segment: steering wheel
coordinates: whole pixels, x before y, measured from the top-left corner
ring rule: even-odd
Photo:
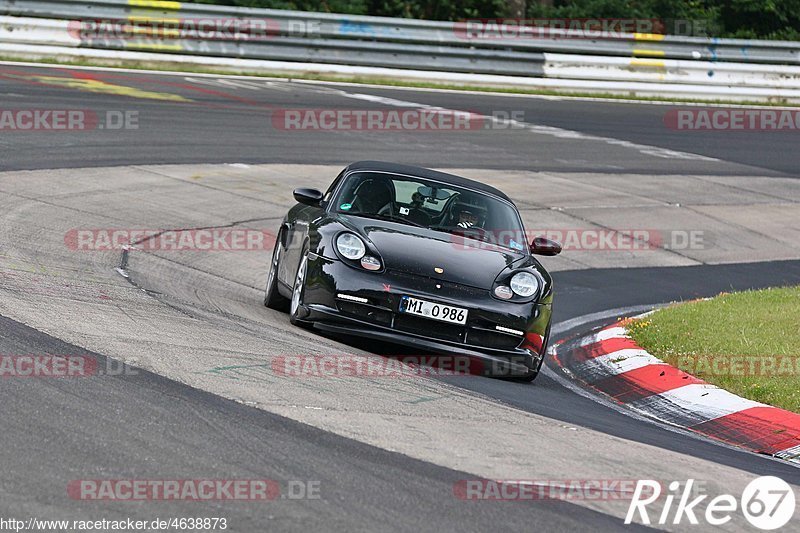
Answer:
[[[470,237],[474,237],[482,241],[487,242],[491,242],[491,238],[489,232],[483,228],[476,226],[464,227],[456,225],[457,226],[452,226],[447,230],[452,233],[467,236],[468,233],[473,232],[477,235],[469,235]]]

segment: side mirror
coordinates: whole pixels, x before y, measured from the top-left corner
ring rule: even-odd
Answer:
[[[310,188],[298,188],[293,191],[293,195],[296,201],[302,204],[318,207],[324,195],[318,190]]]
[[[534,238],[530,246],[530,252],[533,254],[548,256],[554,256],[559,254],[562,250],[561,244],[555,241],[540,236]]]

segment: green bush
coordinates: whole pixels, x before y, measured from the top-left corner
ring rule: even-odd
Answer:
[[[302,0],[198,0],[201,3],[282,9],[365,15],[454,21],[469,18],[489,18],[502,16],[505,0],[437,0],[422,1],[400,0],[326,0],[320,1]]]

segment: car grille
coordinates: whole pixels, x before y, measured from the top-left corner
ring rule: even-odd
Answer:
[[[390,327],[397,331],[413,334],[437,340],[468,344],[472,346],[503,350],[513,350],[521,344],[523,338],[480,328],[471,328],[463,325],[451,324],[403,313],[394,313],[390,310],[352,302],[339,300],[336,305],[342,314],[366,322],[386,327]]]
[[[435,322],[429,319],[416,317],[404,314],[397,314],[394,325],[397,330],[433,338],[455,342],[464,342],[465,338],[465,327],[463,326],[449,324],[442,322]]]
[[[358,319],[390,327],[392,319],[392,313],[387,310],[382,310],[371,306],[367,306],[356,303],[342,301],[338,301],[337,304],[340,312]]]

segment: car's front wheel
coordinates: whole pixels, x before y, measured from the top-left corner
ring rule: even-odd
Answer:
[[[278,286],[278,281],[277,274],[279,266],[281,253],[280,234],[276,240],[273,252],[265,290],[264,305],[269,308],[281,311],[285,311],[290,301],[279,293]]]
[[[517,381],[522,382],[533,382],[539,374],[545,358],[541,358],[536,369],[529,369],[526,373],[514,379]]]
[[[297,326],[306,327],[311,324],[301,318],[305,315],[305,310],[302,302],[305,289],[306,276],[308,263],[308,250],[304,248],[297,271],[293,288],[289,314],[291,323]]]
[[[535,380],[539,373],[538,371],[530,370],[523,375],[517,378],[514,378],[515,381],[526,383],[532,382]]]

